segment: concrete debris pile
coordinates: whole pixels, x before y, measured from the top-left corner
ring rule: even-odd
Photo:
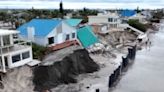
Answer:
[[[100,42],[90,46],[91,47],[87,48],[88,52],[94,54],[100,54],[105,57],[114,58],[112,57],[116,58],[116,54],[115,56],[113,53],[114,50],[118,50],[120,52],[127,53],[127,49],[130,47],[135,45],[137,40],[135,39],[137,39],[137,35],[135,33],[128,31],[115,31],[117,32],[112,32],[107,35],[103,36],[105,35],[101,36],[103,35],[98,35]]]
[[[112,32],[108,34],[110,35],[102,36],[101,35],[99,36],[102,41],[106,41],[107,43],[108,44],[112,46],[113,47],[117,47],[119,45],[123,45],[121,46],[125,45],[124,46],[128,43],[132,43],[133,42],[137,39],[137,35],[132,32],[126,31],[121,32],[123,31],[119,32],[121,31],[119,31],[115,31],[117,32]]]
[[[97,43],[93,45],[92,45],[88,48],[87,49],[90,54],[92,54],[97,55],[95,54],[100,55],[100,53],[103,57],[107,57],[110,58],[108,57],[115,58],[116,58],[116,55],[115,55],[111,52],[112,48],[110,45],[108,45],[101,43]]]
[[[35,68],[33,73],[34,73],[33,83],[35,84],[35,90],[37,91],[41,91],[50,89],[59,85],[60,84],[76,83],[77,82],[75,78],[76,76],[76,75],[84,73],[91,73],[99,70],[99,65],[94,62],[90,57],[88,52],[84,49],[80,49],[73,52],[73,53],[67,56],[60,61],[55,62],[53,65],[45,66],[39,66]]]
[[[99,43],[94,43],[96,44],[92,45],[88,48],[87,49],[89,53],[99,52],[103,52],[105,50],[105,46],[103,44]]]

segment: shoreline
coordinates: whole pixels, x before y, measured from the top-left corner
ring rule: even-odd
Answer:
[[[63,89],[64,89],[68,90],[67,91],[68,92],[95,92],[96,89],[99,89],[100,91],[101,92],[112,92],[112,91],[117,85],[121,79],[125,75],[128,70],[132,66],[134,62],[133,62],[128,65],[126,70],[122,72],[118,79],[111,88],[108,88],[108,85],[109,77],[118,67],[122,62],[122,56],[126,56],[128,54],[126,53],[127,54],[124,53],[124,54],[120,52],[115,52],[115,49],[112,53],[116,54],[116,58],[111,58],[113,59],[109,58],[105,59],[103,56],[103,60],[104,60],[103,62],[102,59],[99,58],[102,58],[101,55],[97,56],[95,54],[95,56],[90,55],[93,60],[97,63],[98,61],[99,65],[102,64],[106,63],[105,66],[98,71],[90,74],[81,74],[77,77],[78,81],[77,83],[73,84],[72,83],[67,85],[62,85],[56,86]],[[52,91],[57,92],[66,92],[65,90],[61,90],[57,88],[53,88]],[[145,45],[144,45],[140,46],[142,47],[141,51],[147,48],[146,47]],[[153,31],[148,33],[149,35],[151,34],[155,34],[157,33]],[[70,88],[74,88],[75,89],[70,89]],[[137,49],[136,54],[138,51]],[[126,51],[122,51],[124,52]],[[112,68],[109,68],[110,67]]]

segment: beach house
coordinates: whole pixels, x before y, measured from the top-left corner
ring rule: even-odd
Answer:
[[[148,18],[140,13],[138,13],[128,18],[131,19],[137,20],[141,23],[146,24],[147,23],[146,18]]]
[[[56,49],[60,49],[68,46],[72,44],[75,44],[76,42],[77,37],[76,28],[73,27],[69,25],[64,21],[60,19],[33,19],[29,22],[24,24],[17,29],[18,30],[20,31],[20,38],[24,39],[25,40],[29,40],[39,45],[50,47],[53,47],[54,51]]]
[[[14,30],[10,31],[12,30],[5,30],[0,29],[0,72],[4,72],[3,73],[7,72],[7,70],[13,68],[21,66],[26,64],[32,61],[33,60],[32,51],[31,45],[28,43],[23,41],[19,41],[17,38],[17,36],[19,33],[18,31]]]
[[[98,15],[94,16],[88,16],[89,25],[90,23],[91,25],[94,24],[108,24],[108,27],[112,28],[116,28],[120,26],[118,25],[122,22],[121,21],[118,15],[116,14],[118,13],[99,13]]]

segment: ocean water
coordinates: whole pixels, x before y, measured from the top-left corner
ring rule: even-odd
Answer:
[[[125,74],[117,85],[112,92],[164,92],[164,24],[163,22],[163,27],[161,26],[159,30],[156,34],[151,35],[152,46],[149,49],[149,47],[137,52],[135,61],[134,62],[134,63]]]

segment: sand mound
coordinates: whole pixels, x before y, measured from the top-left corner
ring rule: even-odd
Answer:
[[[33,81],[35,85],[35,90],[39,91],[43,90],[50,89],[57,86],[57,85],[65,83],[65,84],[72,83],[76,83],[76,81],[75,76],[79,74],[86,73],[91,73],[98,70],[99,68],[99,66],[90,58],[89,53],[84,49],[80,49],[82,50],[77,50],[75,51],[71,54],[65,57],[63,60],[55,62],[53,65],[45,66],[39,66],[34,69],[34,77]]]

